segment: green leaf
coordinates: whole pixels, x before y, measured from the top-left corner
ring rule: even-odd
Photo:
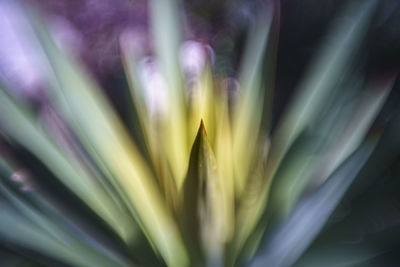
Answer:
[[[49,239],[54,239],[54,242],[58,242],[65,247],[61,253],[68,249],[69,254],[73,255],[71,261],[82,262],[84,258],[86,261],[96,265],[101,264],[104,266],[110,266],[117,265],[121,266],[132,263],[121,259],[112,252],[97,242],[92,237],[87,235],[84,231],[80,230],[78,235],[75,229],[68,227],[68,223],[66,219],[56,214],[54,208],[44,201],[38,192],[34,191],[24,193],[30,195],[29,199],[24,198],[19,192],[13,191],[10,187],[9,183],[6,182],[5,177],[10,177],[13,172],[5,160],[0,157],[0,193],[13,204],[16,213],[23,215],[24,220],[30,223],[32,231],[36,231],[36,227],[45,232]],[[38,251],[51,257],[54,257],[62,261],[66,260],[58,254],[54,254],[53,248],[48,248],[48,250],[43,249]],[[36,251],[35,245],[28,247]],[[15,242],[20,244],[20,240]]]
[[[400,187],[400,182],[398,178],[400,174],[400,141],[398,137],[400,133],[400,117],[398,114],[388,125],[381,136],[376,147],[358,176],[343,200],[327,223],[328,227],[322,232],[302,257],[296,262],[296,266],[319,266],[323,265],[336,266],[386,266],[391,262],[388,254],[397,255],[398,245],[400,234],[400,224],[394,219],[397,215],[395,211],[397,205],[398,191]]]
[[[221,262],[222,245],[223,235],[223,202],[221,184],[217,174],[216,161],[207,139],[207,135],[202,121],[198,133],[192,148],[187,176],[183,186],[181,214],[181,221],[184,234],[188,244],[192,249],[193,253],[192,258],[195,264],[199,264],[204,260],[211,266],[218,266]]]
[[[271,189],[271,184],[280,165],[284,157],[294,142],[305,129],[315,121],[322,109],[333,93],[336,83],[352,61],[352,57],[359,45],[365,34],[370,17],[371,17],[375,1],[371,0],[361,4],[351,2],[345,9],[343,13],[344,19],[336,21],[331,31],[332,37],[320,50],[305,77],[286,113],[273,134],[267,160],[261,175],[261,181],[249,181],[246,192],[243,197],[239,207],[238,220],[242,221],[238,225],[238,234],[234,246],[236,250],[241,250],[249,236],[255,229],[256,225],[264,213],[269,197],[269,193]],[[256,232],[258,234],[264,231],[257,229]]]
[[[0,206],[2,211],[0,215],[0,233],[3,238],[20,246],[31,249],[62,261],[66,263],[78,266],[116,266],[116,262],[111,261],[99,253],[95,253],[90,249],[74,241],[72,237],[67,238],[59,236],[59,238],[65,238],[61,241],[56,239],[41,227],[34,223],[17,211],[14,207],[10,206],[3,202],[0,202]]]
[[[117,233],[132,234],[133,229],[129,229],[125,219],[126,215],[120,213],[109,198],[96,182],[83,171],[79,165],[75,164],[68,159],[52,141],[36,124],[32,115],[18,106],[3,90],[0,90],[0,121],[5,132],[7,134],[41,160],[46,167],[65,185],[80,198],[113,228]]]
[[[169,208],[164,200],[148,163],[131,139],[122,122],[110,104],[93,81],[86,75],[82,74],[82,68],[67,53],[56,46],[45,26],[37,16],[31,20],[34,25],[37,35],[51,65],[54,76],[49,82],[49,93],[54,100],[54,104],[75,132],[92,158],[107,177],[111,185],[117,190],[149,241],[169,266],[186,266],[187,256],[178,228]],[[128,232],[119,232],[120,236],[128,243],[134,242],[135,236]],[[118,221],[120,217],[116,216],[112,218]],[[126,231],[135,229],[124,228]],[[109,211],[114,209],[105,209]]]
[[[270,92],[265,92],[262,87],[262,72],[267,44],[273,18],[272,6],[267,6],[258,11],[256,18],[256,22],[250,30],[245,52],[243,56],[239,79],[240,85],[240,96],[235,104],[233,116],[233,150],[235,177],[235,195],[240,198],[245,188],[255,162],[260,155],[259,138],[261,129],[264,94],[270,94]]]
[[[375,145],[375,141],[370,141],[361,146],[354,154],[335,171],[321,187],[298,204],[290,216],[280,224],[274,233],[270,238],[267,244],[254,259],[251,265],[252,267],[269,265],[274,266],[290,266],[299,258],[310,245],[325,224],[346,191],[352,183],[363,166],[371,154]]]
[[[393,76],[380,82],[374,81],[374,86],[361,93],[357,100],[350,102],[348,97],[339,100],[328,112],[333,113],[337,110],[343,109],[344,103],[350,103],[346,111],[330,120],[324,120],[324,118],[317,122],[318,126],[314,128],[308,129],[302,134],[294,144],[280,166],[275,178],[273,187],[274,189],[271,195],[271,201],[274,205],[273,209],[282,215],[287,214],[300,197],[307,185],[310,187],[316,187],[325,181],[329,176],[347,157],[353,153],[362,142],[385,101],[392,87],[394,81]]]
[[[376,1],[371,0],[361,4],[352,2],[346,7],[340,20],[336,20],[331,30],[331,37],[318,52],[303,80],[300,85],[295,96],[273,136],[268,168],[274,173],[287,151],[296,139],[303,131],[307,126],[314,122],[317,117],[338,88],[336,84],[340,79],[348,68],[352,65],[354,54],[364,37],[367,27],[369,21],[373,12]]]
[[[169,151],[165,155],[172,171],[177,187],[179,192],[186,174],[187,161],[189,157],[190,145],[187,134],[188,130],[187,121],[187,106],[186,101],[187,93],[185,89],[179,61],[179,47],[181,42],[180,29],[180,25],[179,0],[149,0],[150,8],[150,20],[152,35],[154,42],[156,61],[167,84],[168,104],[168,111],[165,119],[162,123],[161,132],[162,141],[160,145],[164,151]]]

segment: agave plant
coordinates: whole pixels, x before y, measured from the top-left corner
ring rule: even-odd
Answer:
[[[135,33],[124,33],[120,39],[120,51],[134,107],[129,118],[134,117],[134,132],[129,131],[105,96],[67,47],[54,41],[52,33],[37,13],[22,5],[18,7],[27,22],[28,28],[46,70],[43,80],[44,99],[38,108],[15,92],[13,83],[3,78],[0,94],[1,179],[0,188],[1,196],[0,233],[5,245],[25,257],[44,263],[77,266],[289,266],[295,263],[311,244],[369,157],[379,139],[379,132],[368,133],[390,90],[395,76],[365,77],[354,69],[356,64],[355,55],[361,44],[374,8],[374,1],[348,4],[341,16],[331,27],[330,38],[321,47],[277,127],[271,131],[272,85],[273,69],[279,7],[273,4],[262,7],[250,27],[238,77],[222,77],[213,75],[213,64],[207,44],[192,41],[183,44],[179,6],[176,1],[153,1],[149,2],[153,50],[150,57],[135,40]],[[200,58],[192,65],[186,60],[195,57],[197,52]],[[233,93],[232,82],[240,89]],[[196,51],[187,52],[185,45]]]

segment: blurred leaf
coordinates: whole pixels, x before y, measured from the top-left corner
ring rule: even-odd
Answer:
[[[359,4],[352,3],[348,5],[344,11],[344,19],[337,21],[332,30],[331,29],[332,37],[319,52],[309,71],[293,99],[289,109],[273,134],[266,164],[262,169],[261,181],[256,181],[254,178],[247,183],[247,188],[239,207],[238,216],[241,223],[238,224],[238,237],[234,242],[234,246],[238,252],[241,250],[249,236],[254,231],[257,236],[246,246],[253,247],[258,246],[253,242],[258,242],[260,233],[265,230],[256,228],[257,223],[262,216],[266,208],[271,188],[271,183],[282,160],[296,139],[304,130],[319,114],[325,102],[333,92],[332,89],[351,61],[352,57],[363,37],[370,17],[372,12],[375,1],[366,1],[365,3]],[[266,228],[266,223],[261,227]],[[259,175],[255,172],[254,176]]]
[[[38,264],[43,260],[32,257],[30,257],[26,255],[22,255],[22,253],[19,253],[12,249],[13,248],[0,247],[0,265],[3,266],[8,266],[12,267],[16,266],[21,267],[40,267],[45,266],[45,264],[41,265],[42,264]]]
[[[92,264],[99,264],[100,261],[106,266],[111,266],[116,264],[121,265],[129,264],[107,249],[103,246],[99,244],[93,239],[88,238],[81,230],[79,236],[72,228],[68,228],[66,221],[57,216],[52,208],[42,200],[36,191],[24,193],[30,195],[30,204],[19,194],[11,190],[5,180],[5,177],[9,177],[12,175],[12,171],[4,160],[0,158],[0,194],[7,198],[24,217],[28,219],[32,225],[36,225],[45,232],[48,236],[64,245],[66,250],[70,250],[77,259],[83,258]],[[64,261],[66,260],[58,255],[57,258]],[[35,250],[35,247],[30,246],[31,249]],[[56,255],[48,255],[53,257]]]
[[[349,111],[334,117],[334,119],[327,123],[327,120],[318,122],[318,126],[315,130],[312,127],[303,133],[294,144],[283,161],[275,177],[274,190],[271,197],[275,211],[282,215],[287,214],[291,209],[308,185],[310,187],[316,187],[324,181],[348,156],[354,152],[361,143],[365,137],[377,115],[380,111],[392,87],[394,81],[393,77],[380,81],[374,81],[374,85],[368,85],[370,88],[361,93],[357,100],[351,106],[351,111]],[[329,130],[338,124],[343,124],[338,134]],[[343,103],[339,102],[333,107],[337,109],[343,109]],[[318,133],[327,129],[326,132]]]
[[[215,97],[216,109],[216,123],[215,152],[218,169],[218,176],[221,180],[221,189],[223,197],[223,202],[224,206],[221,212],[224,219],[224,238],[226,242],[230,242],[233,238],[235,230],[235,186],[233,161],[232,146],[232,134],[229,113],[228,95],[224,92]]]
[[[92,266],[93,264],[97,266],[114,266],[117,264],[109,260],[99,254],[95,257],[90,250],[84,250],[81,246],[73,248],[67,243],[68,239],[61,242],[50,235],[42,228],[34,224],[17,212],[15,209],[4,203],[0,203],[2,212],[0,215],[0,230],[2,237],[21,246],[35,250],[60,260],[66,263],[71,263],[77,266]]]
[[[259,253],[255,258],[251,266],[263,266],[267,265],[276,266],[290,266],[295,262],[308,247],[320,231],[339,202],[351,184],[370,155],[374,147],[375,142],[371,141],[361,146],[355,153],[338,168],[318,190],[312,193],[297,205],[290,216],[282,222],[274,232],[274,233],[268,240],[267,244]]]
[[[400,233],[399,214],[398,210],[400,182],[398,178],[400,174],[400,164],[399,160],[400,150],[400,143],[398,137],[400,130],[398,122],[400,117],[394,118],[385,129],[371,155],[355,181],[347,192],[341,203],[328,221],[325,229],[296,263],[296,266],[320,266],[322,261],[325,265],[378,266],[391,266],[398,261],[398,254]]]
[[[235,179],[235,194],[240,198],[246,185],[257,157],[260,156],[259,151],[259,142],[260,128],[262,116],[264,94],[270,94],[262,89],[262,73],[264,54],[266,47],[273,17],[272,6],[262,7],[258,12],[255,23],[249,30],[249,37],[242,61],[239,80],[241,88],[240,96],[237,100],[233,114],[233,144]]]
[[[352,63],[355,51],[359,48],[361,42],[364,37],[376,1],[372,0],[361,3],[348,3],[341,19],[336,21],[331,30],[331,37],[318,52],[296,94],[293,98],[294,99],[279,125],[273,137],[269,161],[269,167],[274,174],[280,162],[294,141],[301,133],[319,114],[330,97],[333,96],[336,83]]]
[[[187,109],[186,100],[187,92],[185,91],[183,79],[179,62],[179,47],[181,40],[180,34],[181,30],[180,24],[179,0],[150,0],[150,5],[151,29],[154,42],[156,58],[162,73],[167,83],[168,107],[169,107],[164,124],[161,128],[162,141],[160,144],[164,151],[169,151],[165,155],[172,171],[179,192],[184,180],[189,156],[191,142],[187,136]]]
[[[53,173],[57,177],[73,192],[77,195],[90,207],[114,228],[119,233],[132,230],[123,227],[127,227],[123,214],[118,214],[118,209],[111,207],[112,203],[110,200],[94,181],[83,172],[78,165],[75,165],[67,159],[63,153],[58,149],[50,139],[34,122],[32,115],[18,107],[6,93],[0,90],[0,120],[7,134],[39,158]]]
[[[217,174],[217,170],[216,161],[208,141],[203,123],[202,121],[197,136],[192,148],[188,172],[183,188],[181,215],[182,226],[190,247],[193,248],[194,254],[192,258],[197,265],[196,261],[202,261],[204,256],[209,266],[219,266],[222,260],[223,238],[223,203],[224,200],[221,193],[221,184]]]
[[[57,107],[73,128],[87,150],[121,196],[150,242],[168,264],[174,266],[185,266],[187,261],[186,251],[184,247],[176,224],[170,210],[165,203],[157,185],[154,176],[147,163],[129,136],[121,121],[110,105],[93,82],[79,71],[78,65],[56,46],[43,24],[36,18],[34,22],[36,31],[50,62],[56,78],[51,80],[50,93],[54,98]],[[134,241],[130,235],[123,235],[127,242]]]
[[[167,151],[163,147],[164,145],[162,141],[162,131],[160,131],[160,119],[156,116],[152,116],[151,112],[148,106],[146,105],[145,92],[139,76],[138,57],[139,57],[130,45],[129,41],[121,40],[120,45],[123,54],[122,58],[126,75],[127,75],[130,88],[130,92],[132,97],[138,114],[139,120],[143,133],[145,146],[149,153],[152,165],[164,195],[169,206],[175,209],[178,205],[176,180],[174,178],[167,161]]]

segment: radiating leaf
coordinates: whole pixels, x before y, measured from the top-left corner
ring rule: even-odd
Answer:
[[[250,29],[249,37],[241,66],[239,81],[240,85],[240,96],[237,100],[233,114],[233,145],[235,177],[235,194],[240,197],[247,183],[249,176],[252,175],[251,170],[254,166],[255,159],[259,156],[259,138],[263,107],[263,101],[265,92],[262,87],[262,72],[264,53],[266,49],[268,37],[273,17],[272,6],[268,6],[261,9],[257,15],[255,24]]]
[[[326,43],[324,47],[318,53],[316,59],[312,64],[308,74],[295,95],[289,109],[273,135],[266,165],[263,170],[262,182],[256,181],[247,183],[250,190],[244,195],[237,214],[242,222],[239,226],[238,230],[240,238],[236,239],[234,247],[240,251],[248,237],[255,228],[256,224],[261,217],[266,207],[272,180],[284,156],[295,140],[318,114],[325,100],[333,93],[331,89],[348,65],[352,55],[362,39],[364,35],[369,18],[370,18],[375,1],[368,1],[360,6],[353,3],[349,4],[344,12],[346,20],[339,20],[334,26],[332,32],[333,36],[331,41]]]
[[[50,235],[42,228],[34,224],[27,219],[10,206],[2,202],[0,205],[2,211],[0,215],[0,231],[2,238],[10,241],[20,246],[31,249],[60,260],[60,261],[78,266],[90,266],[94,265],[99,266],[116,266],[117,263],[109,260],[99,254],[92,254],[93,252],[89,250],[83,250],[83,246],[73,247],[68,244],[61,242]],[[68,242],[67,238],[64,242]]]
[[[55,105],[76,133],[89,153],[100,168],[107,176],[110,182],[123,198],[130,211],[149,240],[164,259],[168,265],[177,266],[185,266],[187,261],[186,251],[184,247],[176,224],[168,209],[158,188],[154,177],[148,165],[135,145],[131,140],[124,126],[105,98],[96,86],[89,78],[79,71],[78,65],[55,45],[45,27],[36,16],[33,22],[40,41],[45,51],[54,73],[54,79],[50,80],[49,93],[54,99]],[[129,242],[129,238],[125,240]]]
[[[288,149],[294,141],[304,129],[308,125],[316,118],[324,105],[334,93],[335,83],[343,74],[346,69],[351,65],[354,54],[365,34],[369,20],[372,14],[373,8],[376,1],[371,0],[361,4],[350,3],[346,8],[342,19],[337,21],[333,26],[331,32],[331,37],[320,50],[317,54],[294,97],[293,103],[289,103],[289,108],[286,112],[275,133],[272,141],[271,154],[269,158],[269,168],[274,172]]]
[[[162,140],[161,144],[163,151],[169,151],[165,155],[170,165],[179,192],[183,182],[190,150],[190,142],[187,136],[187,113],[186,96],[178,53],[181,40],[180,31],[180,21],[178,0],[153,0],[149,2],[150,6],[151,28],[154,41],[155,51],[157,62],[166,81],[167,85],[168,105],[169,107],[164,124],[161,129]]]
[[[221,181],[219,180],[215,158],[208,142],[205,128],[202,121],[197,136],[192,148],[188,172],[186,179],[183,186],[181,216],[181,221],[185,236],[189,245],[192,249],[194,253],[192,257],[194,264],[200,264],[203,260],[211,266],[216,266],[221,265],[223,244],[223,229],[224,225],[223,216],[223,211],[224,207],[222,194]]]
[[[274,190],[271,201],[274,201],[276,211],[282,215],[287,214],[298,199],[307,185],[315,187],[324,182],[333,171],[351,154],[356,150],[363,140],[385,101],[387,96],[390,91],[393,84],[393,78],[392,77],[379,82],[374,82],[373,88],[369,88],[362,93],[359,98],[351,103],[351,115],[347,112],[334,117],[330,122],[324,121],[318,122],[317,130],[312,128],[302,135],[308,135],[307,141],[300,137],[294,144],[298,143],[296,149],[291,149],[288,154],[290,159],[285,158],[280,167],[275,179]],[[343,109],[343,103],[335,103],[334,109]],[[339,133],[331,132],[335,127],[340,129]],[[343,124],[343,127],[338,128],[338,124]],[[325,132],[322,128],[327,129]]]
[[[308,247],[325,224],[327,220],[345,193],[356,177],[362,167],[369,157],[375,145],[375,141],[369,141],[363,145],[345,162],[328,179],[317,191],[313,193],[298,204],[291,215],[282,223],[270,238],[266,246],[254,260],[251,266],[263,266],[267,265],[276,266],[291,266]]]
[[[86,175],[82,170],[67,159],[44,132],[35,125],[32,115],[23,110],[16,105],[4,91],[0,90],[0,120],[7,134],[39,158],[53,173],[65,185],[77,195],[102,218],[113,227],[115,231],[123,237],[133,230],[128,228],[123,214],[118,214],[116,207],[111,207],[112,203],[96,183],[96,182]]]
[[[78,228],[72,226],[67,219],[62,217],[51,204],[46,201],[35,188],[29,188],[27,192],[22,190],[23,194],[29,195],[29,198],[23,197],[20,192],[13,191],[10,187],[10,182],[5,181],[8,177],[12,177],[13,173],[9,160],[3,159],[0,155],[0,194],[10,201],[14,206],[25,218],[29,220],[32,225],[36,225],[46,232],[47,235],[66,246],[65,249],[69,249],[78,258],[85,258],[93,264],[99,264],[97,260],[101,260],[105,265],[113,265],[118,264],[120,265],[133,264],[104,246],[105,244],[99,244],[94,237],[89,235],[82,229],[77,230]],[[34,250],[36,247],[29,247]]]

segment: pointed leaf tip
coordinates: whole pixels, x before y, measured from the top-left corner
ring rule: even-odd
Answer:
[[[223,212],[223,202],[221,192],[221,186],[218,177],[216,160],[211,147],[208,142],[204,124],[202,120],[195,140],[192,147],[187,174],[183,187],[181,214],[181,221],[184,237],[192,254],[191,257],[192,261],[202,265],[209,261],[211,262],[215,259],[219,258],[222,251],[223,238],[221,234],[222,224],[221,215]]]
[[[207,135],[207,134],[204,123],[203,119],[201,119],[199,130],[199,133],[203,133],[206,137]]]

